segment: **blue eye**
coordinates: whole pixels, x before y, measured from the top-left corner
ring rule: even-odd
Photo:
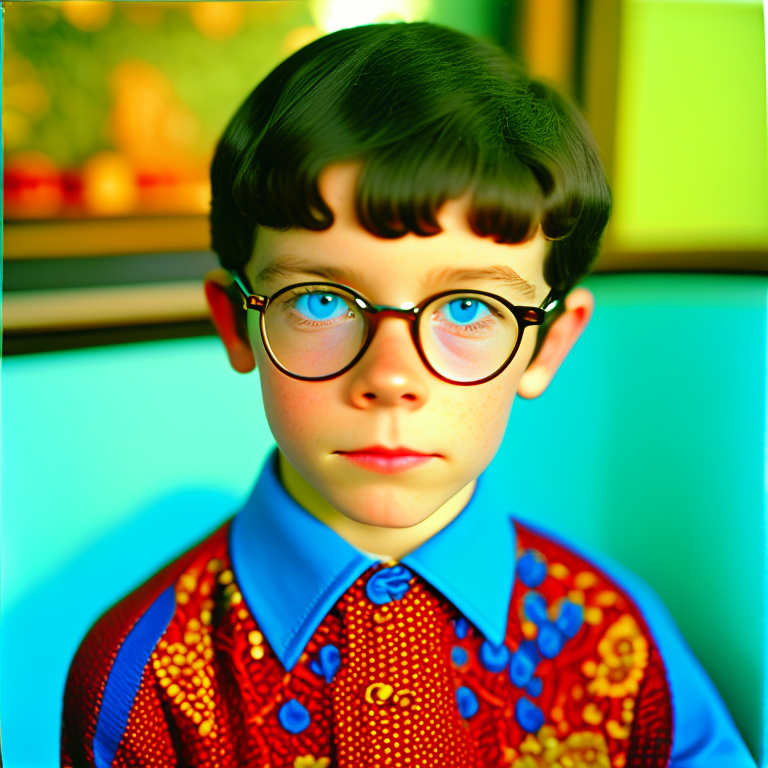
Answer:
[[[487,305],[476,299],[466,297],[453,300],[444,305],[443,310],[445,316],[448,321],[457,325],[468,325],[490,315],[490,311]]]
[[[296,310],[312,321],[334,319],[344,315],[348,311],[348,307],[342,298],[336,295],[328,293],[312,293],[302,295],[296,300],[295,305]]]

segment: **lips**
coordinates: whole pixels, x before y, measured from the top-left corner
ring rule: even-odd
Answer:
[[[440,458],[439,454],[427,454],[403,447],[389,448],[382,446],[371,446],[353,451],[337,451],[336,454],[341,456],[346,460],[362,468],[385,474],[392,474],[405,471],[424,464],[435,458]]]
[[[352,451],[339,451],[338,453],[348,454],[372,454],[386,456],[435,456],[435,454],[427,454],[404,447],[390,448],[382,446],[370,446],[372,447],[363,448]]]

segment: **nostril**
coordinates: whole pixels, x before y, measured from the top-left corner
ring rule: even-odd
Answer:
[[[368,392],[364,393],[363,397],[368,400],[372,400],[376,399],[376,395],[374,393]]]
[[[411,401],[415,401],[417,397],[413,394],[409,393],[402,395],[403,399],[404,399]]]

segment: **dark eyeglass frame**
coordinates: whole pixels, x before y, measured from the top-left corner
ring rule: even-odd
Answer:
[[[264,347],[272,363],[282,372],[295,379],[305,381],[324,381],[339,377],[356,365],[370,346],[381,320],[392,317],[400,318],[409,321],[412,341],[425,367],[440,380],[460,386],[471,386],[484,383],[501,374],[511,362],[520,346],[525,328],[542,324],[549,313],[555,309],[559,301],[551,299],[552,293],[548,294],[540,307],[520,306],[514,305],[502,297],[489,292],[471,289],[443,291],[429,296],[416,305],[408,309],[386,305],[375,305],[359,292],[348,286],[334,282],[310,281],[293,284],[281,289],[270,296],[254,294],[248,279],[241,270],[230,270],[235,284],[244,301],[244,310],[252,309],[260,313],[259,327]],[[303,376],[285,368],[274,355],[268,340],[265,327],[265,312],[270,303],[280,296],[294,289],[313,285],[334,287],[354,296],[356,305],[367,315],[366,337],[360,349],[351,362],[335,373],[317,377]],[[489,297],[504,305],[517,320],[519,331],[514,347],[505,361],[494,373],[481,379],[472,381],[455,381],[438,372],[430,363],[423,349],[419,336],[419,322],[423,309],[436,300],[451,295],[464,296],[468,294]]]

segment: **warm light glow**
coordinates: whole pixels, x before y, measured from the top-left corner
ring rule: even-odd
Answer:
[[[201,33],[214,40],[223,40],[231,37],[238,32],[243,23],[244,17],[244,4],[239,2],[195,2],[190,4],[190,11],[193,22]]]
[[[72,26],[87,32],[94,32],[105,26],[112,16],[113,8],[113,3],[102,0],[64,0],[61,5],[62,14]]]
[[[292,29],[285,37],[282,44],[282,52],[286,57],[294,53],[305,46],[313,42],[324,34],[322,30],[316,26],[302,26]]]
[[[133,212],[137,202],[138,194],[134,169],[130,160],[121,154],[112,152],[101,152],[90,158],[83,167],[84,201],[87,210],[94,215],[119,215]]]
[[[407,21],[408,22],[424,20],[431,9],[432,0],[367,0],[363,3],[356,0],[312,0],[311,11],[318,26],[326,32],[330,33],[341,29],[379,22]]]
[[[111,83],[114,96],[114,105],[111,117],[112,138],[118,150],[139,162],[155,169],[167,167],[188,159],[193,150],[200,131],[199,121],[193,112],[180,98],[166,75],[148,62],[137,59],[128,59],[116,66],[111,75]]]

